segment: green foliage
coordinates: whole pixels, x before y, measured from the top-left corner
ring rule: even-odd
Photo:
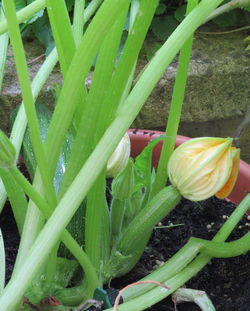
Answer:
[[[177,8],[174,14],[174,16],[178,22],[181,22],[185,17],[187,6],[185,5],[180,6],[182,7]]]
[[[155,17],[152,23],[151,28],[153,32],[159,40],[165,41],[175,29],[178,25],[178,21],[171,15],[167,15],[165,16]]]
[[[112,190],[114,196],[109,210],[105,194],[106,187],[105,170],[108,161],[124,134],[138,114],[143,105],[164,72],[180,49],[185,58],[179,58],[182,70],[181,82],[174,87],[181,95],[171,105],[169,120],[175,121],[168,128],[167,133],[174,143],[180,115],[186,81],[185,68],[190,58],[190,53],[181,48],[188,38],[192,41],[192,34],[206,17],[220,4],[221,0],[207,1],[193,12],[192,18],[185,19],[182,27],[172,34],[142,73],[133,87],[132,85],[137,59],[159,0],[139,0],[132,3],[140,3],[140,10],[134,9],[135,19],[131,18],[126,42],[118,63],[116,61],[125,21],[129,8],[129,1],[106,0],[92,20],[77,45],[73,39],[75,29],[71,27],[64,0],[47,0],[46,5],[49,10],[49,17],[56,45],[64,83],[56,102],[56,106],[51,118],[49,112],[44,121],[45,128],[41,131],[41,119],[45,117],[45,112],[37,113],[24,50],[13,0],[4,0],[9,34],[13,50],[31,138],[32,148],[28,155],[35,157],[38,169],[35,173],[32,186],[15,166],[8,171],[31,200],[26,211],[21,213],[27,220],[22,229],[22,242],[19,249],[13,277],[0,298],[0,304],[4,311],[14,310],[25,294],[36,303],[46,296],[55,294],[63,305],[77,305],[92,296],[95,289],[115,276],[128,272],[136,263],[143,251],[152,230],[156,223],[174,208],[181,198],[178,190],[171,186],[163,188],[153,193],[152,185],[156,182],[157,176],[151,169],[152,150],[161,138],[150,143],[135,161],[130,161],[125,171],[118,176]],[[154,26],[156,31],[165,41],[171,26],[173,30],[178,23],[176,17],[167,12],[175,2],[165,1],[161,7]],[[59,190],[52,183],[54,177],[61,180],[61,175],[57,176],[57,165],[70,129],[74,124],[75,128],[73,145],[69,153],[70,155]],[[46,15],[44,14],[35,21],[37,32],[44,31],[40,39],[50,46],[51,39],[46,33]],[[84,235],[84,241],[80,242],[76,235],[74,239],[66,229],[73,217],[78,218],[75,229]],[[59,241],[63,242],[77,262],[57,257]],[[85,82],[97,53],[98,55],[90,89],[86,91]],[[86,213],[75,214],[87,195]],[[83,271],[77,280],[73,277],[80,264]],[[16,198],[20,197],[12,183],[12,190]],[[181,8],[176,15],[178,19],[182,18]],[[178,8],[183,5],[183,1],[178,1]],[[122,180],[129,181],[127,185],[121,184]],[[72,7],[72,2],[68,1],[68,8]],[[79,224],[79,219],[84,220],[84,224]],[[143,310],[139,306],[132,310]],[[197,3],[192,3],[191,11]],[[46,136],[44,142],[41,132]],[[27,121],[23,118],[19,123]],[[192,260],[196,255],[191,254]]]
[[[50,27],[49,22],[48,15],[46,14],[44,14],[39,18],[33,23],[32,22],[31,28],[30,28],[35,35],[38,39],[46,48],[46,55],[48,55],[55,45],[52,32]]]
[[[224,27],[234,26],[236,24],[237,20],[237,15],[235,11],[230,11],[230,12],[222,14],[222,15],[217,17],[213,19],[213,22],[219,26]]]
[[[156,38],[161,41],[165,41],[182,20],[184,19],[187,5],[185,0],[173,0],[171,1],[161,0],[156,11],[156,15],[151,25],[151,29]],[[224,28],[231,27],[237,27],[238,24],[247,23],[248,25],[250,18],[250,7],[244,8],[244,13],[241,9],[241,15],[239,15],[239,10],[233,10],[223,14],[213,19],[212,23]],[[154,54],[158,46],[154,46],[153,48],[146,52],[148,61],[150,60]],[[222,5],[226,3],[232,0],[225,0]]]

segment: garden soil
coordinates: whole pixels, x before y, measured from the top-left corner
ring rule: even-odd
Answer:
[[[229,202],[213,198],[202,202],[194,203],[184,200],[164,219],[157,226],[171,226],[168,228],[155,228],[151,239],[140,261],[132,271],[127,276],[111,281],[111,287],[121,288],[140,279],[155,269],[163,262],[167,260],[181,248],[186,243],[190,236],[211,240],[221,226],[232,212],[235,206]],[[184,285],[189,288],[205,291],[212,301],[217,311],[250,311],[250,253],[238,257],[227,259],[213,259],[198,275]],[[15,259],[19,240],[15,223],[9,207],[7,205],[0,217],[0,225],[5,241],[5,247],[7,259],[7,280],[9,279]],[[198,306],[192,303],[184,303],[178,304],[176,308],[170,297],[155,305],[148,309],[148,311],[196,311],[200,310]],[[228,240],[234,240],[239,238],[249,231],[250,225],[250,220],[245,215],[241,222],[233,232]]]
[[[126,276],[112,282],[110,286],[119,287],[121,282],[123,286],[136,281],[145,276],[163,262],[167,260],[177,252],[188,240],[191,236],[211,240],[234,209],[234,205],[224,200],[219,200],[214,197],[208,200],[200,202],[193,202],[183,199],[179,205],[164,219],[157,225],[162,226],[180,225],[164,229],[154,229],[153,234],[147,247],[140,261],[132,271]],[[213,303],[217,311],[250,311],[250,251],[249,253],[235,258],[219,259],[212,259],[210,263],[195,277],[185,284],[185,287],[205,291]],[[180,303],[175,307],[170,297],[147,309],[147,311],[197,311],[201,309],[193,303]],[[231,241],[239,238],[249,231],[250,227],[250,219],[246,215],[232,233],[227,241]]]

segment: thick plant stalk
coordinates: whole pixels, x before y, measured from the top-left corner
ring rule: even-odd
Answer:
[[[48,165],[48,161],[44,146],[41,139],[38,121],[35,109],[35,105],[31,89],[29,74],[22,40],[17,21],[16,16],[15,5],[14,0],[3,0],[5,11],[6,16],[8,24],[8,28],[10,39],[13,49],[17,70],[18,77],[21,89],[22,95],[24,100],[25,110],[27,117],[31,135],[31,139],[37,163],[42,179],[46,197],[51,204],[55,204],[56,200],[55,193],[52,182],[52,175]]]
[[[250,0],[232,0],[223,5],[218,8],[213,12],[206,18],[205,23],[224,13],[225,13],[237,8],[245,8],[250,6]]]
[[[52,0],[46,0],[46,4],[47,10],[49,17],[54,39],[56,44],[61,70],[63,77],[65,78],[67,71],[73,57],[75,50],[75,42],[73,37],[73,33],[66,5],[64,0],[57,0],[56,2]]]
[[[40,212],[32,201],[30,201],[28,211],[26,215],[25,222],[24,229],[22,233],[22,236],[14,271],[17,269],[19,264],[26,255],[27,251],[34,240],[34,235],[36,238],[38,230],[39,232],[41,227],[43,223],[43,218]],[[48,77],[58,60],[56,48],[54,48],[46,59],[42,66],[40,68],[32,82],[32,93],[35,100],[40,92]],[[13,125],[11,134],[10,139],[16,149],[18,155],[20,151],[24,134],[26,129],[27,119],[23,103],[22,103],[18,111],[15,121]],[[3,206],[5,202],[6,192],[4,187],[0,187],[0,206]],[[42,186],[40,182],[40,191]],[[24,252],[21,250],[24,249]]]
[[[164,141],[159,162],[151,196],[153,196],[159,192],[165,185],[167,181],[168,175],[167,168],[169,159],[174,149],[177,134],[181,115],[185,92],[188,74],[189,64],[192,50],[193,36],[191,36],[185,43],[181,49],[180,54],[177,72],[172,97],[170,108],[169,115],[167,122],[166,130],[167,140]],[[198,4],[198,0],[188,0],[187,10],[187,14],[191,12]]]
[[[209,298],[207,294],[203,291],[186,288],[180,288],[172,295],[172,299],[175,305],[176,305],[182,302],[193,302],[197,304],[200,307],[202,311],[216,311],[216,310],[212,302]]]
[[[136,301],[142,301],[146,305],[154,299],[154,303],[168,296],[181,286],[200,271],[211,259],[211,257],[201,254],[191,262],[191,255],[196,256],[202,246],[200,243],[194,243],[190,241],[167,262],[161,267],[142,280],[147,279],[160,281],[168,285],[172,289],[167,293],[159,293],[156,289],[152,289],[152,285],[142,285],[139,289],[135,288],[132,292],[129,288],[123,297],[125,301],[131,301],[131,305],[135,305]],[[250,194],[248,194],[232,214],[216,235],[211,243],[216,242],[221,242],[227,239],[230,234],[243,216],[249,208],[250,204]],[[127,310],[126,308],[129,308],[130,304],[124,304],[124,309],[121,306],[121,310]],[[194,245],[188,250],[190,245]],[[182,261],[186,262],[184,266]],[[173,274],[172,268],[175,270]]]
[[[85,0],[75,0],[74,10],[73,23],[73,29],[75,42],[76,46],[78,46],[83,34],[84,22],[84,16]]]
[[[28,19],[32,16],[39,12],[41,10],[45,8],[45,0],[34,0],[36,1],[32,2],[24,8],[18,11],[17,14],[17,19],[19,23],[21,23]],[[8,31],[8,27],[6,19],[0,22],[0,35]]]
[[[7,57],[7,52],[9,40],[8,34],[6,33],[1,35],[0,36],[0,90],[2,89],[2,85],[4,73],[4,70]],[[1,20],[2,22],[4,13],[3,12],[3,8],[1,8],[0,11],[0,22]]]
[[[87,296],[92,294],[96,287],[97,287],[98,283],[97,275],[94,267],[92,263],[86,254],[79,245],[73,238],[67,230],[65,229],[62,234],[62,241],[65,245],[71,252],[73,256],[77,259],[79,263],[82,267],[86,277],[87,285]],[[44,199],[34,188],[26,179],[19,170],[15,166],[15,168],[9,170],[9,172],[12,176],[16,182],[36,205],[41,211],[47,220],[53,211]]]
[[[27,213],[25,222],[28,226],[24,226],[24,231],[22,237],[16,262],[14,272],[16,272],[21,264],[24,258],[26,258],[28,252],[30,248],[38,234],[41,229],[43,222],[43,218],[40,212],[32,202],[30,202]],[[95,11],[98,7],[102,1],[97,1],[93,0],[86,9],[85,22],[93,15]],[[36,173],[34,180],[34,184],[37,190],[41,193],[42,189],[42,185],[40,176]],[[46,81],[49,70],[47,72],[45,64],[44,64],[39,71],[40,75],[40,79],[44,76]],[[52,58],[52,51],[46,61],[48,60],[48,67],[49,65],[49,60],[57,62],[58,59],[56,49],[53,49],[55,54]],[[54,151],[54,146],[52,143],[50,158],[56,164],[57,155]],[[58,120],[54,122],[58,125],[62,124],[61,123],[61,119],[64,119],[64,116],[68,114],[67,110],[66,112],[63,112],[60,120],[60,116]],[[39,82],[39,77],[37,80],[37,93],[39,93],[38,88],[43,86]],[[21,115],[20,113],[20,121],[23,117],[25,121],[24,113]],[[58,138],[53,128],[52,133]],[[84,60],[82,56],[85,54],[83,50],[81,57],[82,60]],[[43,75],[42,67],[44,67],[45,75]],[[91,45],[87,43],[88,51]],[[23,126],[18,121],[18,126]],[[25,131],[25,126],[21,129]],[[19,144],[23,141],[20,139]],[[77,72],[79,68],[77,65]],[[34,88],[35,86],[35,79],[34,81]],[[17,135],[18,131],[14,133]],[[71,102],[71,98],[70,100],[67,102]],[[62,131],[59,129],[59,133]],[[93,41],[92,38],[91,36],[91,41]]]

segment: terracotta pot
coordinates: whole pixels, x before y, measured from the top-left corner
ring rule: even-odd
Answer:
[[[240,165],[238,178],[235,186],[232,192],[228,198],[231,201],[235,204],[239,204],[241,201],[250,190],[250,165],[245,162],[241,160]],[[130,129],[128,132],[131,140],[131,148],[132,152],[131,153],[132,157],[137,156],[141,151],[148,143],[151,140],[160,136],[164,134],[164,132],[157,131],[145,130]],[[155,148],[153,154],[153,166],[156,167],[159,159],[162,143],[159,143]],[[190,138],[183,136],[177,135],[176,147],[186,141],[190,139]],[[249,212],[250,215],[250,209]]]

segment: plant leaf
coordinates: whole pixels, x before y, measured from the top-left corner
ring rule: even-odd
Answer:
[[[177,21],[181,22],[185,17],[186,13],[187,5],[184,5],[176,9],[175,14],[174,12],[174,17],[175,17]]]
[[[235,25],[237,20],[237,16],[235,11],[231,11],[226,13],[225,13],[220,16],[217,17],[213,19],[213,22],[218,25],[222,27],[226,27]]]
[[[167,9],[167,5],[166,5],[163,3],[159,3],[159,4],[156,10],[156,15],[160,15],[164,13],[165,13],[166,9]]]
[[[168,16],[163,16],[154,18],[152,25],[152,30],[158,39],[165,41],[175,29],[178,25],[179,24],[177,20],[172,16],[170,15],[166,15]]]
[[[161,135],[161,136],[155,139],[150,141],[146,147],[143,150],[136,158],[135,162],[134,167],[136,171],[136,176],[137,184],[139,183],[146,187],[150,187],[151,183],[151,174],[152,154],[153,150],[158,143],[163,140],[168,136],[165,135]]]
[[[50,54],[49,53],[53,48],[55,44],[54,45],[54,41],[51,29],[49,25],[49,22],[47,14],[44,14],[44,15],[36,20],[32,25],[32,29],[34,33],[39,40],[46,48],[46,55]]]

